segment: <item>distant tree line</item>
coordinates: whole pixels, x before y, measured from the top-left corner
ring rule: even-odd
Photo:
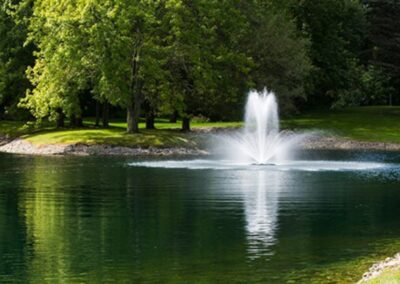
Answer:
[[[190,118],[200,115],[213,120],[232,120],[240,112],[247,90],[267,87],[278,94],[282,113],[292,113],[305,108],[342,107],[351,105],[400,104],[400,1],[392,0],[290,0],[286,1],[274,0],[2,0],[0,8],[0,119],[26,119],[33,117],[40,121],[46,118],[63,127],[66,119],[74,126],[81,126],[83,116],[96,116],[96,124],[108,127],[110,112],[126,111],[128,133],[138,132],[139,119],[146,118],[147,128],[153,128],[155,116],[166,116],[174,120],[179,116],[182,120],[182,130],[190,130]]]

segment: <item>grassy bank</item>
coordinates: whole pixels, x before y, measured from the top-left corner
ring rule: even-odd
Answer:
[[[395,284],[400,283],[400,269],[393,270],[389,269],[385,271],[382,274],[376,278],[370,280],[365,282],[367,284]]]
[[[23,138],[37,145],[50,144],[68,144],[73,143],[121,145],[128,146],[148,146],[163,147],[186,146],[196,146],[198,136],[191,134],[184,134],[179,131],[180,123],[169,123],[164,120],[157,120],[156,125],[157,130],[144,130],[144,124],[140,124],[142,129],[141,134],[125,134],[126,122],[112,121],[109,129],[95,128],[92,121],[88,120],[85,124],[85,128],[63,129],[56,129],[49,124],[36,128],[33,123],[28,124],[21,122],[0,121],[0,134]],[[308,113],[291,118],[282,119],[282,128],[298,130],[321,130],[330,134],[355,140],[377,142],[400,143],[400,107],[360,107],[337,111]],[[225,122],[215,123],[196,121],[192,123],[192,129],[211,128],[221,128],[240,127],[242,122]]]
[[[305,130],[322,130],[346,138],[363,141],[395,143],[400,143],[400,107],[383,107],[365,107],[349,108],[344,110],[325,112],[318,112],[308,113],[291,119],[283,120],[283,127],[287,128]]]
[[[73,144],[77,143],[92,144],[104,144],[125,146],[158,147],[194,147],[203,140],[195,134],[182,133],[180,130],[180,123],[169,123],[163,120],[156,121],[156,130],[146,130],[144,123],[140,123],[141,130],[139,134],[126,134],[126,123],[116,121],[110,123],[110,127],[105,129],[95,127],[92,121],[84,121],[85,128],[73,128],[57,129],[49,124],[36,128],[32,122],[27,124],[22,122],[8,121],[0,121],[0,134],[15,137],[22,138],[38,146],[46,144]],[[192,129],[211,128],[228,128],[241,126],[241,122],[222,122],[218,123],[200,122],[192,122]]]

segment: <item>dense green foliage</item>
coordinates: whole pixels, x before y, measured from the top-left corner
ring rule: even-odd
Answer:
[[[3,1],[0,5],[0,119],[4,117],[20,119],[27,115],[21,114],[17,107],[18,101],[25,95],[26,89],[31,86],[25,75],[25,71],[28,66],[34,62],[33,55],[33,46],[29,44],[24,44],[27,36],[27,28],[26,24],[23,20],[26,16],[30,14],[30,10],[29,3],[19,6],[13,5],[12,1]]]
[[[57,121],[57,126],[63,126],[65,117],[75,126],[81,126],[84,116],[97,116],[96,126],[102,113],[104,126],[108,126],[108,115],[120,116],[123,109],[127,112],[127,132],[138,132],[140,117],[146,117],[148,129],[153,128],[155,117],[181,117],[183,130],[190,130],[189,121],[194,117],[205,117],[212,121],[239,119],[245,95],[249,89],[269,88],[277,93],[282,113],[292,113],[306,107],[321,108],[397,103],[400,84],[399,2],[388,0],[383,1],[335,0],[320,1],[314,0],[293,1],[261,0],[73,0],[3,0],[0,7],[0,118],[20,119],[20,115],[28,116],[27,110],[40,122],[44,120]]]
[[[303,30],[310,36],[311,42],[310,56],[315,67],[310,77],[311,89],[311,99],[317,102],[324,101],[322,102],[331,103],[340,100],[342,96],[347,96],[356,89],[360,78],[359,64],[356,53],[360,52],[362,45],[362,38],[364,34],[364,7],[360,5],[358,1],[348,0],[329,0],[325,1],[305,0],[295,8]]]
[[[367,0],[368,8],[367,18],[370,24],[370,28],[367,34],[366,53],[366,57],[368,63],[378,67],[386,78],[387,83],[385,87],[386,93],[386,102],[389,104],[400,103],[399,91],[400,89],[400,8],[400,2],[395,0],[383,0],[379,1],[373,0]]]

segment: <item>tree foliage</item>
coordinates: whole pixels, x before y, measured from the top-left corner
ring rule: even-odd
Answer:
[[[39,120],[46,119],[62,121],[65,116],[72,121],[90,113],[88,106],[104,104],[105,115],[109,105],[127,112],[128,132],[137,132],[140,119],[145,116],[150,122],[156,116],[179,115],[183,120],[183,128],[188,131],[190,119],[194,116],[202,116],[215,120],[239,119],[246,92],[251,89],[262,89],[266,86],[277,93],[282,112],[291,113],[304,106],[342,106],[397,102],[395,90],[399,88],[399,3],[394,1],[325,0],[280,1],[271,0],[3,0],[0,9],[0,113],[13,116],[18,103]]]
[[[308,75],[312,69],[312,65],[307,53],[310,43],[307,37],[296,29],[295,21],[291,17],[287,10],[277,8],[273,1],[254,1],[254,4],[248,5],[247,10],[248,19],[251,25],[248,31],[245,43],[248,53],[251,57],[253,61],[253,66],[251,70],[252,82],[256,89],[261,90],[266,86],[276,92],[280,102],[282,112],[287,113],[296,110],[296,104],[300,101],[306,100],[306,92],[305,88]]]
[[[27,34],[27,27],[24,18],[30,15],[31,11],[29,2],[16,3],[15,1],[3,1],[0,5],[0,118],[4,116],[10,118],[21,115],[17,108],[18,100],[24,96],[26,90],[30,85],[25,75],[25,71],[28,65],[32,64],[34,46],[29,44],[24,44]]]
[[[367,17],[369,23],[369,27],[367,35],[367,47],[364,59],[366,58],[368,63],[383,71],[386,75],[385,81],[389,78],[391,82],[391,87],[397,89],[397,96],[393,100],[391,95],[387,103],[391,104],[394,102],[400,102],[399,92],[400,86],[400,1],[392,0],[383,0],[379,1],[373,0],[366,1],[368,9]]]
[[[366,26],[365,17],[365,7],[357,0],[328,0],[324,1],[310,0],[303,0],[294,10],[298,20],[299,27],[310,37],[311,43],[309,54],[314,66],[310,79],[311,90],[309,90],[311,99],[318,103],[331,103],[335,101],[345,92],[352,90],[355,87],[354,76],[360,63],[358,57],[362,49]]]

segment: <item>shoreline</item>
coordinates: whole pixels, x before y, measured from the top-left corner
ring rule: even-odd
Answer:
[[[93,155],[104,156],[205,156],[211,153],[204,147],[167,147],[163,148],[153,147],[134,147],[104,144],[87,144],[83,143],[69,144],[50,144],[38,146],[30,142],[20,138],[12,139],[0,135],[0,153],[35,155],[70,155],[89,156]],[[375,142],[359,141],[328,135],[315,134],[306,136],[300,143],[297,148],[303,150],[347,150],[370,151],[400,151],[400,144],[391,143]],[[211,132],[201,133],[198,134],[209,135]],[[285,134],[294,134],[289,131]]]
[[[392,143],[379,142],[361,141],[344,138],[343,137],[318,135],[316,136],[312,136],[309,138],[307,138],[301,142],[301,148],[307,150],[342,150],[375,151],[400,151],[400,144]]]
[[[389,270],[393,271],[400,270],[400,252],[393,257],[389,257],[382,261],[376,263],[371,266],[368,271],[363,274],[362,279],[357,284],[366,283],[369,281],[377,278],[387,271]]]
[[[197,148],[181,147],[158,148],[154,147],[150,147],[146,148],[142,147],[132,147],[103,144],[86,144],[82,143],[70,144],[53,144],[37,146],[23,139],[15,139],[2,145],[0,141],[0,153],[31,155],[56,156],[66,156],[70,155],[75,156],[172,156],[209,155],[206,150]]]

